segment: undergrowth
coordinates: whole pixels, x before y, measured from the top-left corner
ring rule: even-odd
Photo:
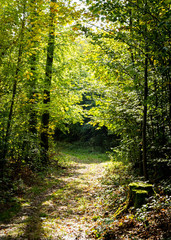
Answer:
[[[121,211],[120,210],[121,214],[117,214],[121,208],[123,208],[128,196],[128,184],[133,181],[137,181],[131,173],[131,166],[125,165],[121,162],[112,162],[106,169],[106,174],[102,180],[102,184],[105,185],[105,194],[108,199],[108,211],[106,215],[96,219],[96,223],[92,228],[89,235],[95,239],[104,240],[122,239],[123,240],[130,239],[139,240],[143,239],[156,240],[170,240],[169,236],[170,236],[169,228],[171,220],[170,213],[170,203],[171,197],[165,194],[165,192],[161,186],[156,186],[157,194],[147,199],[145,204],[139,209],[130,208],[125,211]],[[112,199],[109,197],[112,192]]]
[[[55,205],[61,201],[66,204],[68,201],[68,195],[81,193],[81,196],[74,195],[75,200],[78,205],[74,211],[72,205],[68,208],[67,212],[63,212],[64,216],[68,217],[76,212],[80,214],[88,213],[81,219],[91,222],[91,228],[87,233],[88,239],[98,239],[109,240],[118,239],[127,240],[131,239],[138,240],[144,239],[155,240],[169,240],[170,208],[170,202],[171,198],[169,196],[168,185],[163,183],[155,188],[157,195],[149,198],[143,206],[138,209],[130,208],[125,211],[121,211],[124,207],[127,200],[129,183],[137,180],[132,173],[131,166],[120,161],[110,161],[106,154],[100,153],[95,149],[68,144],[62,145],[58,144],[58,149],[56,153],[51,154],[50,164],[45,171],[34,173],[30,170],[21,169],[20,177],[16,179],[13,184],[13,191],[8,198],[8,202],[3,199],[0,203],[0,222],[7,223],[19,213],[22,207],[27,206],[29,209],[37,198],[38,207],[44,195],[44,208],[37,209],[38,219],[45,221],[48,217],[52,201]],[[94,188],[89,196],[82,194],[84,184],[78,188],[78,181],[72,179],[73,174],[78,163],[81,165],[88,164],[90,168],[95,166],[96,163],[102,163],[103,161],[105,168],[105,173],[99,178],[100,184],[98,185],[99,189]],[[65,185],[61,177],[71,177],[71,181]],[[59,187],[54,191],[54,187]],[[47,191],[49,195],[46,197]]]

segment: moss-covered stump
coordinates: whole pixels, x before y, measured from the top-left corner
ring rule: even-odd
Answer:
[[[138,208],[140,207],[145,203],[145,199],[150,196],[154,194],[153,186],[152,184],[148,184],[143,182],[134,182],[129,184],[129,207],[132,206],[136,207],[134,208]]]

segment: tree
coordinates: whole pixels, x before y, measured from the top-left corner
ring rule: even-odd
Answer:
[[[53,89],[60,87],[62,92],[64,88],[60,80],[65,79],[64,86],[66,83],[70,86],[69,76],[65,72],[67,68],[71,67],[71,63],[67,67],[63,62],[63,51],[67,52],[67,59],[71,58],[66,49],[70,49],[70,53],[72,54],[74,34],[65,27],[65,30],[63,26],[71,21],[72,17],[75,13],[74,8],[61,2],[51,2],[51,11],[48,12],[49,2],[41,0],[37,1],[31,0],[25,2],[15,1],[11,2],[7,0],[2,3],[1,21],[4,25],[0,32],[1,44],[1,62],[0,73],[2,78],[1,85],[1,116],[0,127],[2,131],[0,133],[1,155],[8,163],[8,168],[15,163],[15,168],[20,169],[25,164],[35,170],[40,164],[40,136],[44,136],[40,132],[42,110],[45,113],[49,112],[46,116],[51,112],[52,104],[58,104],[58,108],[61,113],[57,112],[57,116],[64,116],[66,111],[63,114],[63,107],[73,105],[77,100],[74,100],[72,104],[69,98],[65,103],[62,103],[61,98],[57,99],[53,93],[53,103],[50,105],[50,93],[52,74],[52,64],[53,58],[51,54],[55,44],[54,43],[55,36],[52,34],[58,34],[58,53],[55,53],[56,67],[63,70],[55,70],[56,73],[55,82],[53,82]],[[53,115],[53,120],[51,117],[48,128],[44,129],[52,133],[56,122],[55,118],[59,121],[58,125],[64,126],[63,120]],[[44,104],[42,104],[42,88],[45,88],[44,100]],[[54,16],[53,24],[50,23],[51,19],[48,22],[47,20],[50,13],[50,18]],[[53,27],[56,25],[58,33],[55,33]],[[64,121],[68,123],[70,114],[66,113],[68,119]],[[10,83],[14,75],[15,77],[14,84]],[[4,36],[9,39],[9,43],[3,39]],[[70,41],[72,48],[64,41]],[[45,48],[47,48],[47,58],[45,55]],[[66,76],[60,77],[63,72]],[[42,82],[45,74],[45,82]],[[46,90],[49,96],[46,98]],[[25,8],[23,14],[23,5]],[[10,99],[12,94],[12,102]],[[44,67],[46,64],[46,70]],[[79,117],[79,113],[76,115]]]
[[[55,39],[55,24],[54,24],[56,13],[56,0],[51,0],[50,9],[49,28],[49,37],[47,49],[46,72],[45,70],[45,85],[43,103],[46,104],[46,105],[50,103],[50,91],[52,75],[53,57],[54,53]],[[47,165],[49,160],[48,159],[49,142],[48,138],[49,120],[49,111],[47,107],[46,108],[42,116],[42,128],[41,137],[42,157],[42,161],[43,165]]]
[[[157,154],[165,158],[159,149],[161,149],[166,143],[167,147],[170,141],[166,130],[170,125],[169,121],[168,121],[170,114],[166,109],[170,109],[169,84],[164,83],[166,78],[168,79],[167,66],[169,56],[167,47],[162,47],[168,45],[168,39],[169,35],[168,26],[168,17],[169,7],[166,2],[157,1],[153,2],[147,1],[109,1],[105,2],[100,0],[95,2],[87,1],[89,5],[89,9],[97,20],[107,21],[101,27],[101,31],[97,31],[93,33],[91,29],[86,29],[87,35],[92,37],[94,44],[98,44],[105,52],[108,57],[113,55],[113,59],[116,55],[116,51],[107,44],[107,39],[112,42],[120,42],[126,44],[126,48],[124,48],[123,54],[127,56],[127,61],[123,62],[124,55],[117,66],[117,64],[112,64],[112,58],[110,61],[110,69],[118,68],[120,74],[122,79],[130,78],[133,84],[132,89],[126,84],[125,88],[129,89],[130,95],[136,90],[138,102],[137,106],[141,106],[142,113],[136,119],[140,118],[143,123],[139,125],[141,134],[136,134],[139,140],[139,144],[137,143],[137,149],[140,153],[139,156],[141,156],[141,149],[143,152],[143,165],[145,178],[147,178],[147,158],[148,160],[148,165],[151,164],[150,159],[155,159]],[[120,133],[122,137],[124,136],[125,126],[120,118]],[[103,107],[101,110],[106,119],[108,116]],[[164,54],[157,50],[157,45],[165,53]],[[117,122],[113,116],[113,126],[115,126]],[[126,128],[129,132],[131,125],[127,124]],[[127,134],[128,138],[133,139],[130,133]],[[160,140],[160,146],[157,146],[157,139]],[[107,65],[103,59],[101,65]],[[104,120],[99,120],[99,124],[104,123]],[[163,72],[158,73],[162,68]],[[169,91],[166,91],[166,84]],[[109,108],[113,108],[112,103]],[[160,110],[158,105],[162,106]],[[91,115],[95,115],[93,111]],[[142,144],[142,148],[138,147]],[[166,154],[168,159],[168,151]],[[150,138],[153,134],[153,139]],[[108,69],[104,71],[109,72]],[[162,62],[159,61],[163,58]],[[168,96],[166,101],[166,95]],[[164,101],[166,105],[163,105]],[[158,107],[156,108],[156,102]],[[142,136],[140,140],[139,136]],[[131,53],[129,57],[129,52]],[[130,148],[130,150],[135,148]]]
[[[6,131],[4,136],[4,140],[3,153],[1,160],[1,178],[3,178],[4,171],[6,163],[6,156],[8,149],[8,144],[10,131],[11,123],[13,115],[13,112],[16,95],[17,84],[19,76],[19,73],[21,65],[23,48],[23,43],[25,27],[25,23],[26,5],[26,1],[24,1],[23,6],[23,10],[22,15],[23,13],[23,18],[21,22],[21,25],[19,39],[19,45],[17,63],[14,78],[12,93],[12,97],[11,101],[9,114],[8,117]]]

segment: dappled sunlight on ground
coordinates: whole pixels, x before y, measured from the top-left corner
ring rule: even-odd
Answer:
[[[146,204],[142,209],[136,213],[135,209],[129,208],[125,213],[125,209],[128,193],[128,184],[133,181],[133,177],[130,173],[129,166],[126,166],[121,162],[114,161],[110,162],[105,154],[89,153],[86,148],[85,151],[66,148],[62,152],[58,152],[45,173],[39,173],[39,175],[35,175],[35,180],[32,185],[26,185],[23,191],[18,194],[12,206],[17,208],[11,220],[7,220],[0,225],[0,240],[89,240],[102,239],[106,240],[113,239],[120,239],[124,240],[129,239],[147,239],[151,240],[164,239],[170,240],[167,238],[162,238],[162,236],[168,236],[169,216],[169,198],[152,198],[148,209]],[[145,207],[149,210],[144,210]],[[3,212],[8,213],[8,211]]]
[[[81,157],[81,159],[77,156],[70,156],[72,163],[70,166],[59,173],[58,171],[52,173],[43,180],[39,185],[34,187],[34,192],[28,192],[23,198],[21,211],[12,220],[9,224],[2,224],[0,230],[0,239],[31,239],[29,240],[38,239],[52,239],[75,240],[92,239],[86,235],[86,234],[94,222],[93,217],[95,215],[103,214],[104,209],[102,209],[99,198],[101,190],[101,186],[99,179],[104,175],[105,167],[110,163],[99,158],[94,160]]]

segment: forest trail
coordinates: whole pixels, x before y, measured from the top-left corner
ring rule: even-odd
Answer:
[[[7,224],[2,224],[0,227],[0,239],[26,239],[31,240],[35,239],[40,240],[46,239],[67,240],[76,240],[93,239],[87,236],[87,232],[92,228],[99,216],[103,216],[105,213],[105,199],[102,195],[102,187],[100,179],[104,176],[105,168],[110,162],[101,158],[95,158],[88,159],[87,156],[77,157],[69,155],[65,155],[68,159],[68,166],[60,169],[54,170],[41,182],[30,189],[28,189],[26,196],[22,196],[20,200],[22,203],[21,211]]]

